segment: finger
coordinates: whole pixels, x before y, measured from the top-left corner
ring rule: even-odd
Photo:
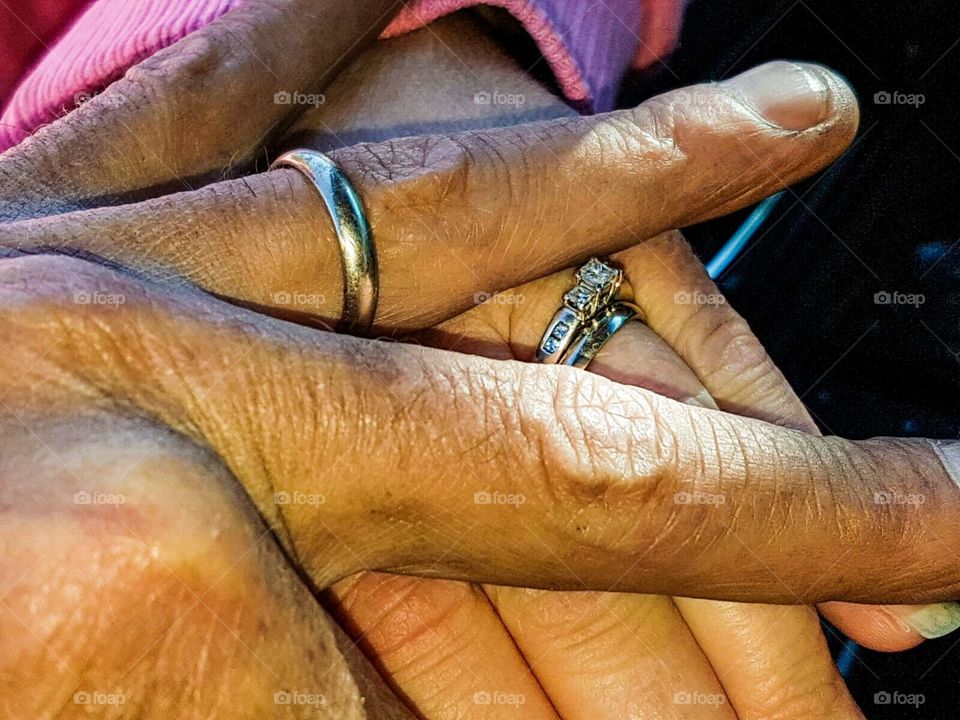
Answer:
[[[662,718],[735,717],[715,673],[669,597],[615,593],[553,592],[489,586],[487,590],[497,611],[558,710],[566,720],[644,716]],[[591,363],[591,371],[619,381],[639,383],[648,380],[665,394],[682,399],[703,396],[703,388],[695,376],[659,337],[638,321],[621,328]],[[538,341],[534,335],[548,323],[551,306],[548,302],[525,302],[510,324],[494,329],[510,328],[511,340],[526,345]],[[572,280],[572,273],[562,273],[520,290],[529,296],[540,288],[556,290],[543,295],[558,297]],[[455,333],[456,319],[443,328]]]
[[[742,318],[730,307],[680,233],[666,233],[617,256],[629,277],[636,279],[635,293],[651,327],[674,343],[720,408],[806,430],[814,426],[802,405]],[[850,718],[862,717],[831,658],[815,610],[800,604],[784,607],[675,598],[677,607],[713,666],[741,720],[776,716]]]
[[[564,119],[450,136],[406,138],[339,149],[333,156],[359,189],[381,258],[379,326],[386,329],[427,327],[475,304],[478,294],[504,289],[569,266],[593,253],[615,251],[660,231],[727,213],[824,167],[846,147],[856,130],[858,114],[852,91],[834,75],[819,67],[774,63],[723,83],[667,93],[634,109],[587,118]],[[314,189],[294,170],[279,170],[126,207],[78,213],[4,228],[3,243],[26,250],[63,246],[129,266],[185,276],[214,293],[281,314],[315,317],[329,323],[339,317],[341,262],[329,218]],[[810,129],[796,130],[803,118]]]
[[[723,295],[706,273],[701,262],[679,232],[671,231],[654,237],[617,257],[627,265],[635,282],[636,300],[651,326],[684,360],[704,385],[721,409],[810,433],[819,432],[803,405],[744,320],[727,302]]]
[[[704,691],[695,697],[724,697],[742,720],[780,715],[787,717],[861,717],[832,661],[815,612],[804,606],[767,606],[674,598],[681,618],[691,618],[684,627],[719,676],[724,694]],[[670,233],[619,254],[616,258],[625,270],[624,294],[656,312],[646,319],[650,328],[633,322],[616,333],[589,368],[619,381],[653,389],[666,396],[709,407],[717,405],[695,373],[651,330],[658,330],[664,306],[681,304],[679,325],[687,329],[695,312],[713,312],[728,308],[715,289],[703,287],[704,270],[678,233]],[[508,298],[490,306],[487,316],[501,310],[500,317],[491,317],[490,330],[495,333],[509,326],[511,339],[526,347],[535,343],[549,320],[539,309],[548,309],[572,282],[571,273],[563,273],[542,303],[535,294],[538,288],[529,285],[515,292],[526,300],[521,304]],[[537,636],[526,642],[522,622],[518,631],[512,630],[510,608],[502,603],[516,595],[529,605],[542,596],[541,603],[548,604],[556,593],[525,593],[503,590],[497,608],[529,659],[528,644],[535,644]],[[630,659],[644,648],[622,643],[607,656]],[[687,353],[715,333],[707,332],[686,338]],[[560,657],[575,667],[590,667],[589,663],[578,663],[575,651]],[[533,667],[552,696],[554,692],[539,662]],[[455,333],[459,318],[444,324],[444,330]],[[572,644],[575,650],[592,647],[581,640]],[[622,663],[623,667],[643,667],[636,661]],[[738,359],[738,353],[727,352],[728,362]],[[549,278],[532,285],[549,285],[554,278]],[[629,605],[631,596],[615,596],[625,598],[620,604]],[[691,312],[694,301],[705,307]],[[503,311],[518,308],[508,319]],[[771,383],[759,384],[769,394]],[[723,393],[724,383],[714,385]]]
[[[556,592],[491,586],[487,589],[509,629],[564,720],[641,717],[666,718],[735,718],[716,675],[668,596],[594,592]]]
[[[761,602],[822,601],[935,602],[960,595],[956,558],[960,466],[956,444],[884,438],[855,442],[833,437],[819,438],[759,421],[686,405],[570,368],[494,361],[426,348],[333,336],[265,318],[183,288],[138,280],[68,258],[15,258],[0,264],[0,287],[5,295],[0,321],[6,342],[2,388],[27,409],[44,401],[44,393],[25,393],[22,381],[35,376],[38,357],[66,375],[63,383],[28,385],[89,401],[91,391],[123,401],[218,452],[270,522],[283,522],[285,542],[321,586],[366,568],[499,584],[559,589],[581,587]],[[275,505],[274,489],[325,494],[323,506]],[[63,288],[122,293],[123,304],[83,303]],[[717,501],[715,507],[676,504],[677,493],[693,491]],[[922,503],[877,504],[874,492],[924,497]]]
[[[819,430],[802,403],[742,318],[726,301],[716,286],[705,273],[695,255],[679,233],[660,236],[626,253],[644,287],[638,300],[653,327],[675,348],[703,381],[722,409],[819,435]],[[960,625],[960,606],[940,604],[924,608],[889,608],[826,603],[819,608],[823,615],[854,640],[876,650],[902,650],[916,645],[924,639],[919,630],[932,637],[950,632]]]
[[[793,718],[821,717],[838,718],[864,718],[863,714],[853,699],[831,658],[816,610],[810,606],[792,605],[784,606],[714,601],[676,597],[678,608],[717,673],[741,720],[776,717]]]
[[[416,709],[418,716],[432,719],[517,717],[554,719],[558,716],[482,590],[468,583],[414,578],[378,573],[360,573],[334,585],[329,592],[335,618],[343,624],[393,687]]]
[[[0,221],[113,203],[130,195],[146,196],[196,187],[205,177],[228,175],[247,168],[265,143],[281,131],[295,107],[283,102],[284,94],[319,92],[354,53],[373,40],[401,5],[395,0],[362,0],[347,4],[326,0],[249,0],[201,29],[142,61],[100,94],[4,155],[4,163],[10,172],[0,172]]]

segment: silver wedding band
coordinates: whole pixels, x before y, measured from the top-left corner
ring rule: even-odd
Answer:
[[[378,265],[375,248],[360,198],[351,182],[335,163],[323,153],[307,149],[296,149],[283,154],[271,164],[270,169],[288,167],[296,169],[308,179],[321,196],[331,217],[340,248],[343,278],[343,291],[342,312],[338,329],[352,334],[366,334],[372,326],[376,313],[379,291]]]
[[[635,304],[624,301],[618,301],[611,304],[594,318],[590,324],[572,344],[563,360],[563,364],[585,369],[599,353],[603,347],[613,336],[617,332],[631,320],[639,320],[640,310]]]

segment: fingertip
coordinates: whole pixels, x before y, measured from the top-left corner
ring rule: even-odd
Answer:
[[[853,86],[841,75],[832,69],[816,63],[787,60],[777,60],[757,66],[720,84],[755,118],[768,126],[787,133],[784,137],[811,136],[822,138],[820,145],[828,155],[835,156],[853,141],[859,126],[859,104]]]
[[[880,652],[900,652],[919,646],[925,638],[909,626],[886,606],[866,606],[835,602],[821,604],[820,609],[821,614],[851,639],[868,649]]]
[[[760,65],[721,83],[730,91],[750,110],[769,124],[789,131],[803,131],[818,126],[830,117],[834,109],[833,88],[826,73],[814,66],[781,60]]]

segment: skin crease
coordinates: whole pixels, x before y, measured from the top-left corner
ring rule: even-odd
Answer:
[[[253,493],[256,495],[256,492]],[[331,294],[333,294],[332,292]]]

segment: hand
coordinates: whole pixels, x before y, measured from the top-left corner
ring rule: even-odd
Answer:
[[[157,502],[159,489],[219,486],[236,477],[289,552],[321,588],[362,568],[538,587],[607,589],[793,602],[796,588],[811,588],[810,601],[831,598],[866,600],[938,599],[956,592],[948,556],[929,550],[929,543],[954,541],[950,513],[959,493],[930,450],[917,442],[820,440],[759,422],[683,405],[576,371],[505,362],[305,331],[211,299],[195,291],[151,283],[67,258],[23,258],[0,263],[3,298],[1,325],[7,343],[1,389],[8,426],[26,425],[20,434],[5,433],[5,504],[14,514],[4,528],[7,556],[48,570],[13,582],[6,608],[23,623],[37,595],[72,604],[67,613],[57,604],[45,632],[78,688],[126,680],[125,668],[147,651],[149,675],[176,687],[186,681],[176,648],[189,648],[190,625],[148,649],[113,642],[119,662],[99,650],[116,637],[97,622],[83,648],[105,659],[93,677],[70,644],[74,628],[57,620],[90,608],[92,592],[42,590],[72,577],[39,540],[75,514],[79,548],[94,548],[95,571],[80,576],[103,578],[108,597],[130,598],[130,567],[138,591],[171,566],[202,599],[219,560],[201,537],[215,537],[226,509],[181,517],[184,501]],[[906,492],[925,492],[933,509],[925,518],[869,511],[848,466],[824,459],[840,449],[855,467],[898,470]],[[240,639],[258,638],[256,596],[239,586],[211,611],[251,619]],[[693,487],[723,488],[727,502],[714,509],[680,513],[673,497],[693,479]],[[800,549],[772,542],[762,518],[774,492],[786,503],[782,519]],[[824,570],[816,555],[844,540],[861,570],[857,577]],[[521,534],[514,506],[475,506],[474,496],[491,488],[525,496]],[[70,509],[77,491],[124,499],[128,510],[118,522],[109,503]],[[47,650],[29,639],[41,628],[29,626],[13,640],[29,650],[20,673],[34,666]],[[324,648],[323,636],[298,634],[294,661]],[[909,522],[919,545],[906,549],[890,532]],[[844,529],[817,521],[826,508],[851,519]],[[271,686],[247,686],[255,709]],[[33,477],[47,490],[39,505],[28,493]],[[811,504],[827,487],[833,491],[836,505]],[[157,607],[171,608],[170,589],[160,588]],[[910,569],[910,577],[889,574],[890,562]],[[77,305],[78,292],[105,300]],[[867,477],[868,491],[883,486],[880,476]],[[20,689],[29,676],[13,675],[9,682]],[[787,584],[766,580],[768,567]],[[307,682],[327,689],[315,674]]]
[[[797,605],[782,607],[612,593],[561,593],[488,586],[486,596],[463,584],[367,573],[333,585],[338,617],[424,716],[457,706],[462,716],[475,715],[474,693],[498,689],[502,698],[523,697],[525,717],[539,716],[533,708],[554,707],[563,718],[628,717],[861,717],[828,653],[814,609]],[[626,293],[642,305],[649,326],[631,323],[612,339],[590,367],[600,374],[696,405],[716,406],[697,376],[703,377],[722,405],[748,407],[754,416],[804,426],[804,409],[741,319],[729,307],[678,234],[665,234],[617,256],[626,273]],[[425,343],[501,359],[529,358],[561,295],[573,283],[571,270],[494,297],[477,308],[420,336]],[[724,498],[718,487],[704,492],[679,491],[678,498]],[[518,506],[515,535],[525,533],[522,504]],[[653,330],[660,333],[685,354],[681,360]],[[440,696],[428,681],[444,677],[444,693]],[[677,514],[691,512],[681,501]],[[798,604],[806,590],[797,587]]]

